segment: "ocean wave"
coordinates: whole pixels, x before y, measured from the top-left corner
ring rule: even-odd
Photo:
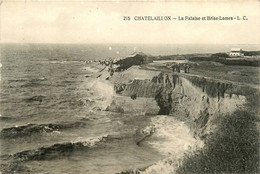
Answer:
[[[73,64],[71,63],[75,64],[75,63],[79,64],[80,63],[81,64],[85,62],[86,61],[80,60],[64,60],[52,59],[48,59],[50,60],[42,61],[40,62],[43,64]]]
[[[98,119],[99,118],[91,117],[88,118],[85,117],[80,119],[83,121],[93,121]]]
[[[139,171],[139,174],[160,174],[162,173],[167,174],[176,173],[176,170],[181,164],[183,156],[186,152],[191,151],[195,148],[200,146],[200,142],[193,138],[193,137],[189,131],[188,127],[184,125],[184,122],[178,121],[173,117],[169,116],[165,116],[159,115],[161,116],[156,116],[151,118],[151,125],[142,131],[144,135],[150,135],[152,132],[153,136],[147,141],[151,146],[156,149],[165,156],[165,159],[161,160],[154,164],[145,168],[145,170]]]
[[[78,99],[79,106],[80,105],[92,106],[96,103],[95,100],[88,98],[82,98]]]
[[[21,84],[21,88],[35,87],[42,86],[42,84],[41,83],[33,82],[30,82],[26,83],[22,85]]]
[[[164,116],[160,115],[162,116],[157,116],[152,118],[151,120],[151,124],[155,127],[156,131],[153,135],[153,138],[149,140],[149,144],[151,145],[164,155],[169,156],[173,155],[177,157],[182,156],[186,150],[190,149],[197,142],[190,132],[189,128],[182,122],[177,120],[173,117],[169,116]]]
[[[176,173],[176,169],[177,167],[180,163],[180,159],[176,160],[178,159],[165,158],[167,159],[161,160],[155,164],[150,166],[145,169],[145,170],[142,171],[141,170],[139,174],[162,174],[160,173],[167,174],[171,174]]]
[[[9,82],[7,83],[20,82],[25,82],[29,80],[27,79],[11,79],[7,81]]]
[[[21,165],[21,163],[15,162],[12,162],[8,163],[1,163],[0,166],[1,171],[0,172],[2,174],[12,174],[17,173],[17,171],[20,173],[32,173],[32,171],[29,167]]]
[[[86,67],[83,69],[91,73],[95,73],[99,71],[98,69],[91,67]]]
[[[8,83],[19,82],[28,82],[32,83],[41,81],[45,81],[48,79],[44,77],[42,77],[40,78],[26,79],[10,79],[9,78]]]
[[[5,121],[14,120],[15,118],[3,116],[0,115],[0,121]]]
[[[32,82],[30,81],[26,83],[21,85],[20,87],[23,88],[35,87],[50,86],[58,86],[56,85],[44,83],[40,83],[39,81],[34,81]]]
[[[41,125],[34,124],[30,124],[23,126],[18,126],[7,128],[2,129],[2,130],[0,133],[0,138],[15,138],[25,136],[29,136],[34,133],[49,133],[57,131],[71,128],[75,128],[87,126],[85,122],[75,122],[73,123],[68,123],[50,124],[39,124]]]
[[[75,79],[71,78],[70,80],[66,79],[66,80],[61,81],[61,84],[71,84],[79,82]]]
[[[47,96],[40,95],[36,95],[38,96],[34,96],[29,98],[24,99],[26,103],[27,102],[28,103],[37,101],[42,102],[42,100]]]
[[[152,117],[150,125],[144,128],[137,131],[135,136],[137,145],[140,146],[143,141],[149,145],[154,148],[164,156],[165,158],[151,165],[141,168],[134,169],[125,171],[121,171],[120,174],[169,174],[176,173],[176,169],[182,164],[182,159],[185,153],[191,151],[200,145],[200,142],[195,140],[190,133],[188,128],[184,124],[184,122],[178,121],[174,117],[170,116],[165,116],[159,115],[161,116],[156,116]]]
[[[96,100],[100,100],[99,105],[102,109],[106,109],[106,108],[112,101],[114,95],[115,95],[113,86],[112,86],[108,83],[106,83],[106,82],[99,79],[97,79],[94,84],[93,86],[95,94],[97,94],[98,98],[96,98]]]
[[[47,147],[43,147],[33,150],[28,150],[16,153],[12,155],[9,155],[8,158],[17,161],[24,162],[22,161],[41,160],[50,160],[64,156],[69,155],[70,153],[87,150],[87,149],[96,147],[99,143],[106,142],[108,135],[102,135],[104,136],[84,138],[78,137],[75,141],[62,143],[58,143]]]
[[[49,60],[51,61],[42,62],[42,63],[55,64],[63,64],[67,62],[65,61],[61,61],[53,60]]]
[[[46,81],[48,79],[44,77],[40,77],[42,78],[36,78],[28,80],[31,82]]]
[[[47,78],[43,77],[38,77],[40,78],[24,79],[12,79],[8,80],[8,84],[14,83],[18,83],[22,84],[19,86],[23,88],[30,87],[45,86],[52,86],[49,84],[45,84],[41,82],[47,81]]]

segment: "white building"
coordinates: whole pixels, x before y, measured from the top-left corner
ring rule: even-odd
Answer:
[[[229,53],[229,56],[232,57],[243,57],[244,55],[244,53],[243,53],[241,48],[232,48]]]

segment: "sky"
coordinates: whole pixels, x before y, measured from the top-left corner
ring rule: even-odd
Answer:
[[[58,1],[54,2],[12,1],[4,1],[0,7],[0,42],[5,43],[129,43],[162,44],[260,44],[260,1],[254,1],[210,2],[136,2],[65,2]],[[206,16],[224,16],[228,17],[241,16],[246,16],[249,20],[217,21],[181,21],[177,20],[165,21],[136,21],[132,18],[136,16],[169,16],[178,18],[180,16],[197,16],[201,17]],[[130,16],[131,20],[127,22],[123,20],[124,16]]]

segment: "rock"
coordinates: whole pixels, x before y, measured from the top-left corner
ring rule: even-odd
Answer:
[[[137,97],[136,93],[135,95],[134,93],[132,96],[131,94],[131,99],[135,100]]]
[[[92,110],[97,111],[101,111],[102,109],[100,107],[96,106],[92,108]]]
[[[124,110],[121,106],[117,105],[115,100],[113,100],[111,104],[109,104],[111,105],[107,107],[106,110],[107,111],[115,112],[120,113],[124,113]]]
[[[138,146],[140,146],[143,141],[148,137],[152,136],[155,131],[155,127],[151,125],[152,126],[147,126],[146,128],[142,130],[143,129],[138,129],[136,132],[135,137],[135,141]]]

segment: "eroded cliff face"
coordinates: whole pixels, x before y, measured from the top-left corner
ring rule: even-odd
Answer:
[[[169,89],[166,91],[170,91],[172,99],[172,109],[170,113],[174,115],[177,114],[186,118],[188,121],[195,136],[197,136],[201,138],[205,138],[206,136],[214,131],[215,127],[214,121],[217,121],[217,117],[223,116],[234,111],[239,108],[242,108],[246,101],[246,97],[242,95],[233,94],[228,92],[232,91],[233,86],[230,84],[219,82],[213,80],[207,79],[202,79],[203,83],[197,83],[196,79],[187,78],[183,77],[179,77],[178,83],[172,91]]]
[[[237,87],[229,83],[217,81],[212,79],[208,79],[201,77],[186,75],[181,75],[170,73],[161,73],[150,79],[136,79],[129,82],[120,84],[120,83],[115,84],[115,91],[120,94],[126,96],[149,97],[155,99],[160,109],[158,113],[160,115],[173,115],[185,121],[189,125],[195,136],[202,139],[214,131],[215,127],[216,118],[234,112],[236,109],[244,107],[246,101],[246,97],[237,93]]]

